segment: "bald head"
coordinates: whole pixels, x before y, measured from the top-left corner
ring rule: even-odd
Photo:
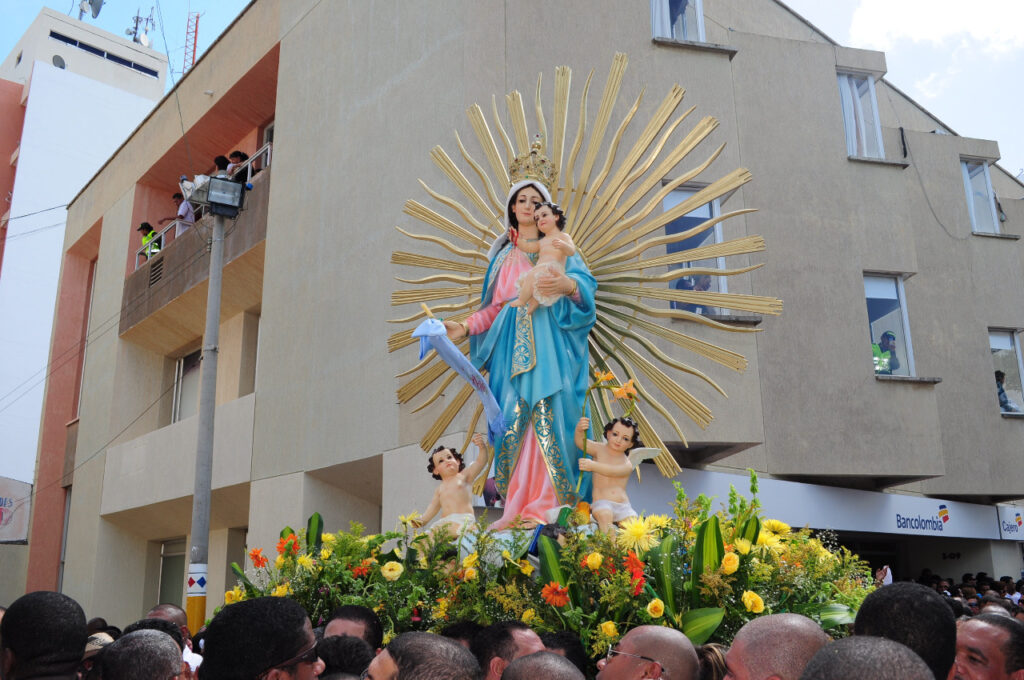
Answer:
[[[799,680],[863,680],[867,678],[874,680],[936,680],[925,662],[914,652],[904,645],[885,638],[866,636],[855,636],[833,642],[820,649],[807,665]]]
[[[629,680],[633,678],[655,677],[648,672],[656,670],[655,665],[660,666],[660,677],[664,680],[699,680],[699,661],[694,646],[684,634],[674,629],[660,626],[646,625],[628,631],[614,648],[619,654],[613,654],[610,660],[601,660],[598,665],[600,671],[598,675],[599,680]]]
[[[812,619],[801,615],[787,613],[758,617],[745,624],[737,633],[726,657],[726,664],[731,677],[737,680],[765,680],[772,677],[781,680],[797,680],[812,657],[831,640]]]
[[[540,677],[549,680],[584,680],[585,676],[575,665],[564,656],[551,652],[538,652],[518,658],[506,667],[500,680],[535,680]]]

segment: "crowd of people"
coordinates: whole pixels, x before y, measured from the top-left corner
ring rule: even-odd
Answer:
[[[900,582],[879,587],[862,602],[848,636],[833,640],[813,619],[794,613],[767,614],[750,620],[737,631],[729,647],[717,644],[694,645],[683,633],[665,626],[645,625],[629,630],[595,662],[573,631],[538,633],[517,620],[483,626],[471,621],[455,621],[437,633],[407,632],[385,643],[381,621],[373,610],[353,604],[338,608],[315,630],[302,605],[283,597],[262,597],[227,605],[192,637],[182,608],[161,603],[122,631],[98,617],[87,621],[83,609],[66,594],[42,591],[25,594],[0,614],[0,678],[6,680],[284,680],[526,680],[632,679],[704,680],[1024,680],[1024,625],[1009,598],[994,595],[999,582],[966,574],[962,585],[941,594],[946,579],[926,577],[926,583]],[[978,597],[977,611],[969,602]]]

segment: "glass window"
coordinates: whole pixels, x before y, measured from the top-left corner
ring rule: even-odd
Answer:
[[[703,42],[705,38],[702,4],[702,0],[651,0],[652,25],[654,37],[668,38],[688,41]]]
[[[988,166],[985,162],[977,161],[962,161],[961,166],[972,231],[986,233],[999,233],[999,224],[996,214],[994,195],[991,185]]]
[[[875,374],[913,376],[913,360],[909,330],[903,299],[903,289],[902,280],[896,277],[886,276],[865,275],[864,280],[869,326],[869,340],[871,347]]]
[[[172,422],[176,422],[195,415],[198,411],[200,363],[201,350],[198,350],[178,360],[176,366],[174,398],[172,408]]]
[[[670,235],[687,231],[720,214],[717,199],[671,222],[665,227],[666,233]],[[680,277],[672,280],[669,285],[674,289],[727,292],[725,278],[706,274],[694,274]],[[721,223],[715,226],[700,233],[677,242],[666,244],[666,252],[670,254],[722,242]],[[680,264],[670,265],[670,269],[725,268],[724,257],[715,257]],[[680,189],[670,193],[663,201],[663,209],[667,211],[696,194],[696,189]],[[687,303],[673,302],[672,308],[702,314],[720,313],[720,309]]]
[[[1022,394],[1020,353],[1018,349],[1018,341],[1015,333],[1008,331],[993,331],[989,331],[991,353],[994,367],[996,390],[1000,411],[1006,413],[1020,413],[1024,402],[1024,392]]]
[[[159,602],[181,605],[185,588],[186,556],[187,547],[183,538],[164,542],[161,546],[161,556],[159,582],[158,581]]]
[[[875,158],[885,158],[873,79],[869,76],[839,73],[838,79],[845,130],[847,150],[848,155]]]

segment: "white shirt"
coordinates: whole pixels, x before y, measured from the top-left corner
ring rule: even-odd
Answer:
[[[178,209],[177,215],[178,221],[175,230],[175,237],[179,236],[189,229],[195,221],[194,211],[191,205],[188,201],[183,201]]]

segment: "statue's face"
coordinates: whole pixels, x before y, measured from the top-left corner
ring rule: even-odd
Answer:
[[[535,209],[534,216],[534,220],[540,232],[545,235],[555,233],[558,231],[557,223],[559,219],[549,207],[543,205]]]
[[[460,465],[458,460],[453,454],[450,449],[442,449],[432,455],[436,474],[442,478],[446,478],[452,475],[458,474]]]
[[[633,428],[621,423],[615,423],[611,430],[608,432],[607,441],[609,448],[617,452],[624,452],[631,446],[634,433]]]
[[[540,203],[544,200],[539,191],[531,185],[523,188],[516,195],[513,206],[513,210],[519,225],[530,224],[534,224],[534,213],[536,205]]]

